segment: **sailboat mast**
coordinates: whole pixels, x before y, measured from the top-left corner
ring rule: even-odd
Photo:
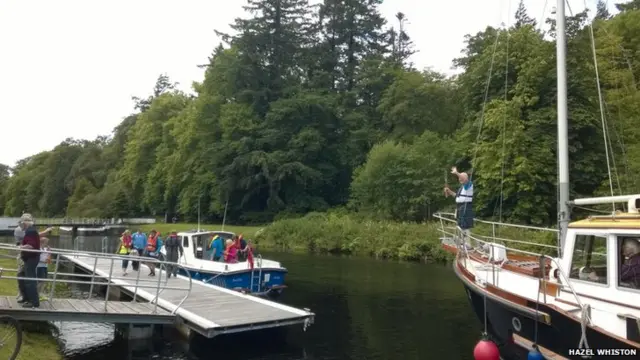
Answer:
[[[556,13],[556,41],[557,63],[557,111],[558,171],[559,211],[558,216],[559,242],[559,257],[564,246],[570,215],[569,165],[568,132],[567,80],[566,61],[566,37],[565,0],[557,0]]]

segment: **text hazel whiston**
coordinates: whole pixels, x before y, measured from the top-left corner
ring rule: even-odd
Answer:
[[[638,355],[637,352],[638,349],[624,349],[619,348],[615,349],[569,349],[569,356],[582,356],[586,357],[599,356],[631,356],[635,357]]]

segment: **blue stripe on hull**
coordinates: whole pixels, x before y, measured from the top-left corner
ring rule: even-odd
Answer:
[[[230,289],[245,290],[250,290],[251,293],[266,293],[274,287],[280,292],[285,280],[286,272],[281,270],[263,269],[261,276],[259,270],[253,271],[253,285],[251,281],[252,275],[252,271],[237,272],[226,274],[221,274],[213,272],[206,272],[193,269],[190,269],[191,277],[195,280],[202,281],[214,285]],[[184,268],[179,268],[179,275],[188,276]],[[257,285],[262,282],[262,287]]]

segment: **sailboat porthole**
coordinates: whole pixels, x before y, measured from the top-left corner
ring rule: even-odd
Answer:
[[[512,322],[513,327],[515,331],[520,332],[522,327],[521,322],[517,317],[513,317]]]

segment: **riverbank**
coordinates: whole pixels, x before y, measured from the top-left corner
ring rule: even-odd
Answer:
[[[285,251],[368,256],[383,259],[393,259],[410,261],[439,262],[450,260],[452,256],[440,247],[441,223],[437,221],[422,223],[406,223],[371,220],[353,214],[337,213],[311,213],[303,217],[279,220],[265,226],[225,226],[225,230],[238,234],[242,233],[247,238],[252,239],[259,249]],[[555,233],[494,226],[477,222],[472,233],[479,235],[490,236],[494,235],[499,238],[511,239],[552,246],[556,244]],[[173,230],[182,231],[198,228],[196,224],[154,224],[142,226],[142,230],[147,232],[153,228],[165,234]],[[519,243],[507,243],[507,247],[528,251],[552,254],[554,249]],[[201,229],[214,230],[222,229],[220,225],[201,224]]]
[[[16,360],[62,360],[63,356],[60,352],[57,340],[50,333],[33,331],[28,330],[23,326],[22,346],[19,354]],[[17,281],[10,279],[0,279],[0,295],[11,296],[15,296],[18,292]],[[17,265],[15,257],[11,258],[6,254],[0,254],[0,268],[15,269]],[[10,275],[15,276],[15,274]]]
[[[195,230],[198,228],[198,224],[188,223],[178,223],[174,224],[161,223],[141,225],[140,229],[146,233],[152,230],[155,230],[159,232],[164,236],[168,235],[173,231],[178,231],[176,232]],[[246,238],[253,238],[258,231],[265,226],[233,226],[225,225],[224,227],[224,231],[228,231],[237,234],[242,234]],[[222,224],[200,224],[200,230],[205,231],[214,231],[223,230]],[[136,231],[132,227],[131,232]]]
[[[301,218],[280,220],[267,226],[257,234],[256,239],[261,248],[270,247],[280,250],[286,250],[352,255],[362,255],[385,259],[395,259],[411,261],[438,262],[452,259],[450,253],[443,251],[440,245],[441,231],[442,224],[438,221],[422,223],[405,223],[369,220],[352,214],[326,213],[311,213]],[[529,230],[496,226],[476,222],[473,232],[476,236],[494,236],[498,238],[525,241],[530,243],[556,246],[556,234],[552,232]],[[553,249],[528,244],[509,242],[504,244],[509,248],[552,254]],[[449,226],[456,226],[453,222]]]

